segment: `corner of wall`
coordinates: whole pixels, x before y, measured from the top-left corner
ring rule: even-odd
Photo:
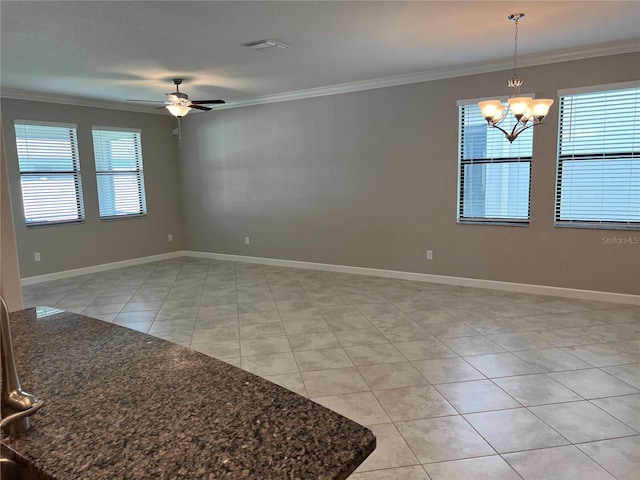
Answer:
[[[0,210],[1,224],[0,247],[0,293],[7,303],[10,311],[22,310],[23,306],[17,251],[12,212],[8,184],[7,171],[2,128],[1,122],[0,125]]]

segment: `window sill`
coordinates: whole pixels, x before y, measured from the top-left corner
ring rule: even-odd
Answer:
[[[82,224],[86,223],[84,219],[78,220],[59,222],[53,222],[31,223],[24,223],[28,229],[34,228],[49,227],[55,227],[73,225]]]
[[[465,225],[476,225],[499,226],[522,227],[529,227],[529,221],[515,221],[485,220],[487,221],[479,220],[474,220],[458,219],[456,224]]]
[[[553,226],[560,228],[592,229],[603,230],[628,230],[635,231],[640,230],[640,224],[630,225],[616,224],[596,223],[574,222],[556,222]]]
[[[101,222],[108,222],[122,220],[137,219],[144,218],[148,215],[146,214],[132,214],[128,215],[124,215],[105,217],[100,217]]]

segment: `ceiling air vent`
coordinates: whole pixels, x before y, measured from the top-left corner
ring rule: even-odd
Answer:
[[[276,47],[284,49],[285,48],[289,48],[289,45],[288,45],[271,40],[267,39],[242,44],[243,47],[246,47],[251,49],[258,50]]]

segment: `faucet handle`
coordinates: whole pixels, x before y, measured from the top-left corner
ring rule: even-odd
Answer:
[[[14,412],[26,410],[32,407],[38,400],[35,396],[24,391],[20,388],[5,393],[6,396],[3,400],[2,405],[2,414],[6,412],[10,414]]]
[[[31,396],[35,401],[30,407],[25,410],[19,411],[8,416],[4,418],[0,421],[0,430],[1,430],[14,424],[20,420],[25,419],[33,414],[38,410],[44,405],[44,401]]]

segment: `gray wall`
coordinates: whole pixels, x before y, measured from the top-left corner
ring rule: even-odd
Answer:
[[[180,198],[177,158],[177,140],[170,132],[174,128],[173,117],[48,103],[2,99],[2,118],[20,266],[21,278],[175,251],[183,248],[180,218]],[[78,141],[86,221],[79,224],[27,228],[24,221],[13,123],[15,119],[78,124]],[[91,130],[91,126],[109,126],[141,129],[146,195],[148,215],[142,218],[101,221],[99,217]],[[34,252],[40,252],[42,261],[34,262]],[[167,241],[167,233],[173,233],[174,242]]]
[[[456,225],[458,115],[456,100],[505,94],[510,71],[464,77],[186,116],[180,160],[187,250],[296,260],[625,293],[640,294],[640,246],[604,244],[603,237],[640,237],[640,232],[555,228],[553,224],[558,108],[556,102],[545,126],[536,127],[532,168],[531,223],[528,227]],[[533,92],[540,98],[557,98],[557,89],[638,80],[640,54],[634,53],[520,69],[519,74],[525,81],[524,92]],[[427,248],[434,250],[434,260],[425,260]],[[244,236],[251,237],[251,245],[244,245]]]

